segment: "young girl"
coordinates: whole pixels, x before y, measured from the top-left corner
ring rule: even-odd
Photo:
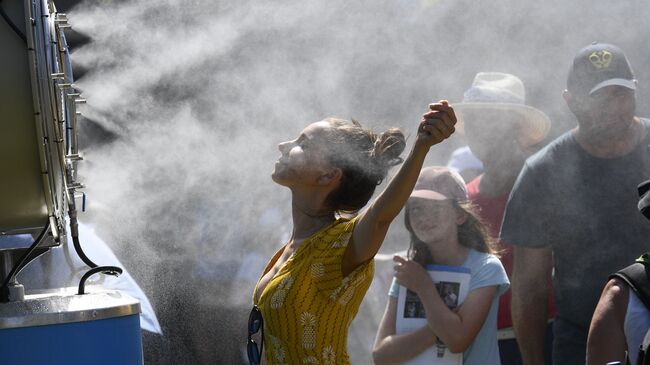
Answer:
[[[281,156],[272,175],[273,181],[292,190],[292,237],[273,257],[267,265],[253,293],[254,307],[249,320],[248,356],[252,363],[258,363],[261,351],[251,336],[262,330],[266,364],[348,364],[347,343],[348,328],[372,279],[373,271],[373,258],[381,246],[389,226],[408,198],[430,147],[453,134],[456,118],[451,107],[444,101],[430,106],[430,111],[423,115],[413,148],[393,180],[372,204],[361,213],[355,215],[369,200],[378,184],[385,178],[388,168],[401,162],[399,155],[405,147],[404,135],[398,130],[390,130],[378,136],[363,128],[356,122],[337,119],[329,119],[309,125],[296,139],[279,145]],[[342,213],[354,218],[343,218]]]
[[[463,352],[464,365],[477,364],[500,364],[496,333],[496,320],[499,296],[508,288],[509,282],[503,266],[495,255],[494,243],[487,234],[487,229],[479,220],[469,204],[464,182],[460,176],[444,167],[428,167],[423,170],[406,205],[405,224],[411,235],[410,260],[395,255],[395,277],[389,293],[389,299],[384,316],[380,325],[373,351],[373,357],[376,364],[396,364],[412,358],[441,340],[452,353]],[[424,267],[430,264],[460,266],[470,269],[469,293],[462,304],[453,311],[447,306]],[[427,325],[411,333],[396,335],[397,300],[400,288],[399,284],[418,294],[426,312]]]

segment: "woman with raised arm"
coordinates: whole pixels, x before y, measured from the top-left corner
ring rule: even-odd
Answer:
[[[440,356],[439,350],[463,353],[463,365],[500,365],[496,323],[499,297],[509,288],[509,281],[500,260],[495,256],[495,245],[468,200],[465,184],[459,174],[444,167],[428,167],[423,169],[405,208],[405,225],[411,236],[408,260],[395,255],[395,276],[389,292],[388,303],[378,331],[373,351],[374,364],[398,364],[414,358],[431,347],[436,346],[436,356]],[[396,334],[396,326],[399,291],[404,287],[417,294],[425,313],[426,325],[412,332]],[[467,296],[462,303],[457,303],[458,297],[447,292],[449,288],[442,284],[438,290],[425,267],[431,264],[459,267],[470,275]]]
[[[347,349],[347,331],[372,280],[374,267],[373,258],[381,246],[389,226],[408,198],[430,147],[444,140],[453,133],[456,120],[453,110],[446,101],[429,105],[430,111],[423,115],[413,148],[396,175],[385,189],[367,209],[359,213],[373,195],[375,188],[385,177],[389,168],[402,162],[399,157],[405,146],[404,136],[398,129],[391,129],[378,136],[360,126],[357,122],[330,118],[307,126],[297,139],[279,144],[281,156],[272,175],[274,182],[289,188],[292,194],[292,236],[267,264],[253,294],[254,307],[249,320],[248,356],[252,364],[259,363],[262,350],[250,337],[258,331],[262,332],[266,364],[349,364]]]

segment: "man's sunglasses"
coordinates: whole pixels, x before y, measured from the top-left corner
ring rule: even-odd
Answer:
[[[263,327],[263,320],[261,312],[257,306],[254,306],[251,311],[249,316],[248,327],[248,333],[247,352],[250,365],[260,365],[261,356],[263,349],[264,336]],[[261,337],[259,349],[256,342],[252,338],[253,335],[260,331],[261,329]]]

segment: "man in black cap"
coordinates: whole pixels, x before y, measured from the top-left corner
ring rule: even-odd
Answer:
[[[650,177],[648,152],[650,121],[635,116],[635,96],[636,82],[627,58],[618,47],[596,42],[580,50],[575,57],[570,70],[564,97],[570,110],[577,118],[578,126],[560,137],[528,159],[518,178],[508,202],[501,232],[501,239],[515,245],[512,293],[512,313],[515,330],[525,364],[544,364],[543,349],[547,315],[546,301],[547,293],[546,277],[553,271],[557,315],[554,325],[553,364],[584,364],[589,323],[602,287],[610,273],[626,266],[641,252],[647,251],[647,239],[650,235],[650,223],[641,217],[636,209],[636,184]]]

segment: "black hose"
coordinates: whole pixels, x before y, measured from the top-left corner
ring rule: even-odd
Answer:
[[[72,237],[75,250],[77,254],[85,264],[92,268],[81,277],[78,289],[78,294],[81,295],[85,294],[85,281],[91,276],[97,273],[102,273],[108,275],[118,276],[124,272],[121,268],[114,266],[99,266],[86,256],[81,247],[78,235],[78,222],[76,216],[76,211],[73,201],[70,205],[69,213],[70,225],[70,233]]]
[[[11,270],[5,279],[0,289],[0,302],[9,302],[9,284],[14,278],[23,266],[26,260],[33,252],[40,243],[45,235],[49,228],[49,222],[44,228],[39,235],[17,263],[13,266]]]
[[[85,294],[85,283],[88,278],[93,275],[100,272],[107,275],[119,276],[124,271],[120,268],[115,266],[98,266],[91,269],[84,274],[81,279],[79,284],[78,291],[78,295],[82,295]]]
[[[18,36],[27,44],[27,40],[25,35],[12,21],[8,16],[2,7],[0,5],[0,15]]]
[[[78,236],[72,236],[72,237],[75,250],[77,254],[86,265],[92,268],[98,267],[98,265],[94,263],[91,259],[86,256],[81,247],[80,242]]]
[[[66,263],[70,271],[69,275],[66,281],[65,282],[67,283],[72,281],[77,273],[81,271],[82,270],[76,268],[72,258],[70,248],[68,247],[68,243],[65,244],[67,245],[63,248],[64,258]]]
[[[94,268],[98,266],[84,253],[81,247],[79,239],[78,227],[77,214],[76,209],[72,200],[69,204],[68,215],[69,213],[70,229],[70,234],[72,238],[74,248],[77,254],[84,263],[89,267]],[[74,200],[74,197],[70,198]]]

